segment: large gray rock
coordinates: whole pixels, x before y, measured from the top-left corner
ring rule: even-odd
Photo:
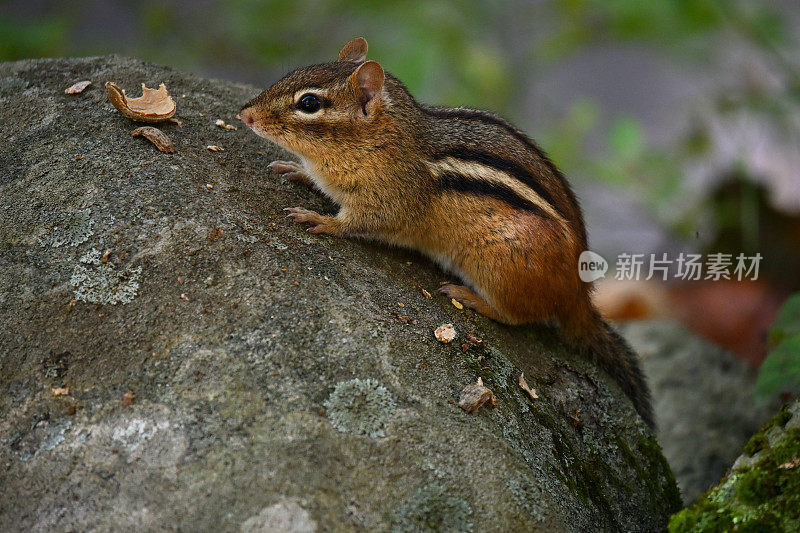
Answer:
[[[755,404],[752,395],[756,375],[750,366],[722,348],[693,334],[674,322],[664,321],[629,322],[619,329],[642,358],[643,369],[651,384],[654,411],[659,425],[659,439],[687,504],[694,502],[696,498],[718,482],[739,454],[743,445],[759,428],[774,410]]]
[[[0,65],[0,392],[0,530],[36,529],[79,530],[410,530],[501,531],[623,529],[649,531],[661,528],[680,502],[673,476],[655,440],[618,388],[589,364],[566,352],[554,332],[544,327],[508,328],[454,307],[441,297],[425,298],[446,275],[413,253],[363,243],[310,235],[283,217],[282,207],[300,205],[331,212],[333,205],[266,172],[266,163],[282,154],[247,131],[216,128],[215,119],[233,122],[238,107],[259,92],[257,88],[208,80],[131,59],[103,58],[27,61]],[[168,156],[129,132],[136,126],[113,110],[101,86],[111,79],[135,96],[139,84],[167,82],[184,125],[164,125],[178,151]],[[455,405],[460,389],[480,377],[498,395],[499,407],[468,415]],[[442,323],[454,323],[458,336],[452,344],[440,344],[431,332]],[[84,94],[67,96],[63,89],[82,78],[95,82]],[[541,397],[533,401],[516,384],[521,371]],[[224,146],[224,152],[208,152],[206,145]],[[484,342],[469,343],[470,332]]]

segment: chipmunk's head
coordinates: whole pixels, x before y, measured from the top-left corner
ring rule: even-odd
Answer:
[[[385,77],[382,67],[375,61],[365,61],[368,43],[362,38],[356,38],[345,45],[336,62],[300,68],[288,74],[243,107],[239,115],[242,121],[256,133],[299,155],[314,159],[342,146],[361,143],[369,130],[375,127],[382,114],[382,108],[388,98],[384,85]]]

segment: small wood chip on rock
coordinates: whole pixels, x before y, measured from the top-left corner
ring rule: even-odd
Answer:
[[[458,405],[468,413],[473,413],[481,406],[488,403],[489,407],[493,408],[497,406],[497,401],[492,391],[483,385],[482,378],[479,377],[476,383],[468,385],[461,391]]]
[[[535,390],[530,387],[529,386],[526,381],[522,372],[519,378],[519,386],[528,393],[528,394],[533,400],[538,399],[538,395]]]
[[[235,130],[237,129],[234,125],[226,124],[223,119],[220,119],[216,120],[215,125],[221,128],[228,130]]]
[[[132,405],[134,401],[137,397],[138,396],[135,392],[131,391],[127,391],[123,396],[122,405],[124,406],[128,406]]]
[[[83,92],[86,88],[92,84],[92,82],[88,80],[83,80],[85,81],[80,81],[75,83],[65,90],[65,94],[77,94]]]

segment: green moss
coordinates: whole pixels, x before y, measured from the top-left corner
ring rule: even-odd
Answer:
[[[774,420],[776,425],[780,427],[785,426],[788,421],[792,418],[792,414],[789,410],[789,404],[785,404],[781,410]]]
[[[704,508],[698,509],[687,509],[673,516],[670,521],[668,529],[669,533],[679,532],[694,531],[717,532],[721,533],[729,531],[732,524],[732,517],[730,513],[725,510],[721,510],[720,513],[710,513]]]
[[[445,488],[438,484],[432,483],[422,488],[416,492],[409,503],[398,510],[393,521],[392,531],[396,533],[415,532],[470,532],[474,529],[471,519],[472,511],[471,506],[465,501],[450,494]]]
[[[737,496],[742,503],[752,506],[757,506],[776,495],[775,491],[776,487],[768,479],[763,476],[761,471],[754,469],[744,474],[741,478],[736,488],[736,492]]]
[[[743,453],[749,456],[752,456],[768,446],[767,440],[762,430],[757,433],[747,442],[743,448]]]
[[[345,382],[338,383],[329,397],[324,403],[327,410],[326,415],[334,427],[341,432],[357,435],[365,435],[372,438],[384,437],[386,425],[389,419],[396,411],[396,403],[390,392],[376,380],[371,378],[364,380],[356,378]]]
[[[800,447],[800,427],[793,427],[778,434],[770,433],[768,445],[767,431],[773,428],[782,428],[793,414],[785,408],[762,428],[746,445],[744,452],[756,459],[727,474],[720,484],[701,497],[693,507],[676,514],[670,520],[669,531],[674,533],[688,531],[716,532],[720,531],[800,531]]]
[[[573,447],[568,437],[562,434],[558,428],[553,428],[552,436],[554,447],[555,455],[561,464],[561,471],[565,475],[568,487],[587,504],[592,504],[600,511],[602,515],[613,521],[616,514],[611,500],[606,494],[604,489],[610,484],[612,486],[618,482],[616,475],[603,460],[593,457],[588,453],[583,453]],[[619,524],[615,523],[616,528],[619,528]],[[582,461],[583,456],[588,458]]]
[[[669,512],[682,508],[682,500],[673,475],[661,452],[660,447],[652,434],[643,434],[637,444],[637,450],[632,450],[622,435],[610,429],[611,441],[595,442],[590,432],[582,436],[583,445],[575,440],[570,429],[566,428],[562,420],[558,420],[544,404],[534,404],[532,410],[538,422],[550,430],[556,462],[547,462],[547,469],[587,505],[593,506],[604,519],[603,527],[614,528],[622,527],[614,521],[618,511],[617,500],[621,494],[633,494],[645,487],[650,496],[650,500]],[[625,476],[610,466],[618,463],[621,455],[625,464],[636,472],[636,477],[641,483],[634,486],[627,482]]]
[[[792,415],[788,408],[788,404],[783,406],[779,413],[759,430],[744,446],[743,451],[746,455],[750,456],[754,455],[763,449],[770,448],[766,434],[772,427],[782,427],[788,422]]]
[[[463,355],[464,366],[476,376],[480,376],[486,385],[491,386],[498,384],[498,377],[495,372],[495,363],[493,353],[485,343],[475,346],[471,346],[467,352]]]
[[[639,452],[643,456],[645,464],[650,465],[651,469],[657,470],[666,480],[666,484],[659,484],[656,476],[653,476],[652,472],[640,472],[640,478],[645,480],[648,488],[655,501],[664,500],[665,508],[669,511],[680,509],[683,505],[683,500],[673,473],[663,454],[662,450],[655,436],[651,433],[642,434],[637,444]],[[629,462],[639,473],[640,463],[631,455]],[[664,487],[666,492],[661,491]]]

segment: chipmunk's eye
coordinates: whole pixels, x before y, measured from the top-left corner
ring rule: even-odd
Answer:
[[[302,96],[298,101],[296,105],[297,109],[305,113],[314,113],[322,107],[322,103],[318,96],[309,93]]]

